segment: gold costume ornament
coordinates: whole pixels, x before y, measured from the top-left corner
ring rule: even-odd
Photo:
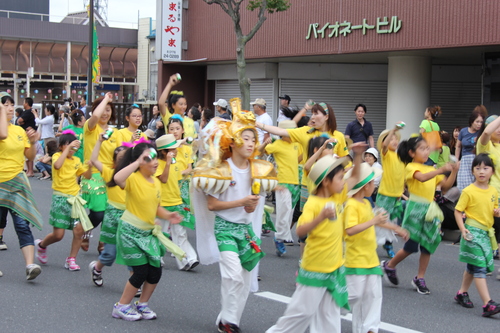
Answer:
[[[255,117],[253,113],[249,111],[241,110],[241,100],[238,98],[232,98],[230,102],[233,115],[233,120],[231,121],[217,117],[211,120],[203,129],[201,134],[203,149],[206,153],[201,160],[199,160],[193,172],[193,178],[192,183],[197,189],[215,194],[224,192],[230,186],[232,179],[231,169],[226,159],[232,156],[231,145],[233,143],[238,147],[243,146],[243,141],[241,137],[242,132],[249,129],[255,133],[255,147],[254,152],[249,159],[251,166],[252,184],[258,183],[261,189],[266,191],[272,191],[276,186],[278,182],[275,169],[273,165],[267,161],[254,159],[259,153],[257,148],[259,144],[257,131],[255,127]]]

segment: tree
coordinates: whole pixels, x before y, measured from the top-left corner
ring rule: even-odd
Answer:
[[[257,21],[251,30],[245,35],[241,28],[240,21],[241,17],[240,12],[242,3],[247,1],[243,0],[202,0],[210,5],[213,4],[218,4],[226,14],[228,14],[232,19],[237,40],[237,47],[236,51],[237,55],[237,70],[242,102],[242,108],[245,109],[249,108],[250,98],[250,83],[246,76],[245,45],[251,40],[267,18],[266,13],[270,14],[287,10],[290,6],[289,0],[252,0],[248,1],[247,10],[253,11],[258,10],[258,17]]]

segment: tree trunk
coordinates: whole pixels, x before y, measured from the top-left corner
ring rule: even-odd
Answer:
[[[246,70],[245,49],[245,45],[244,41],[238,38],[237,55],[237,67],[238,79],[240,88],[242,104],[242,110],[250,110],[250,83],[246,76]]]

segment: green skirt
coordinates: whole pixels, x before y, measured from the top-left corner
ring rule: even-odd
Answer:
[[[347,310],[351,310],[348,301],[348,296],[347,285],[345,275],[345,269],[343,265],[336,270],[330,273],[311,272],[300,268],[297,277],[296,282],[300,284],[313,287],[326,288],[331,295],[333,299],[338,306]]]
[[[260,248],[261,241],[254,233],[251,224],[241,224],[229,222],[216,215],[214,230],[217,243],[220,252],[225,251],[229,251],[236,252],[239,256],[242,267],[248,271],[251,271],[265,254]]]
[[[401,219],[403,215],[404,211],[404,209],[402,204],[400,198],[396,197],[391,197],[383,195],[379,193],[378,192],[376,199],[376,205],[380,207],[385,209],[388,213],[391,221],[395,219]]]
[[[120,219],[124,211],[116,208],[109,204],[106,209],[101,227],[100,237],[100,241],[107,244],[116,244],[116,235]]]
[[[441,228],[441,221],[435,219],[431,222],[425,221],[425,217],[430,205],[427,203],[420,203],[413,201],[410,199],[407,204],[402,225],[410,234],[410,239],[418,243],[430,252],[431,254],[434,253],[441,241],[440,226]]]
[[[304,206],[307,201],[308,197],[309,197],[309,193],[308,189],[306,185],[301,185],[300,192],[300,211],[303,211]]]
[[[494,272],[494,261],[492,251],[490,238],[488,232],[466,224],[465,227],[474,237],[472,241],[468,241],[462,238],[460,244],[459,261],[480,267],[486,267],[488,272]]]
[[[148,264],[155,267],[160,267],[161,263],[160,259],[165,255],[166,251],[165,247],[160,242],[157,237],[153,236],[152,230],[141,230],[122,220],[120,220],[118,225],[116,241],[117,251],[116,263],[129,266],[138,266]]]
[[[188,206],[190,205],[190,195],[189,190],[190,178],[185,178],[187,179],[183,179],[179,180],[178,184],[180,189],[181,197],[184,204]]]
[[[100,173],[93,173],[91,179],[85,179],[83,176],[81,179],[81,195],[83,199],[87,201],[87,203],[85,207],[93,211],[98,212],[105,211],[108,204],[107,199],[106,184]]]
[[[49,215],[49,224],[56,228],[71,230],[73,229],[75,224],[78,220],[71,217],[72,204],[68,203],[68,198],[58,195],[52,195],[52,200],[51,209]]]
[[[165,209],[171,212],[177,212],[183,217],[183,221],[179,224],[181,225],[192,230],[196,229],[195,228],[195,218],[190,209],[186,204],[182,203],[182,204],[174,206],[164,206]]]

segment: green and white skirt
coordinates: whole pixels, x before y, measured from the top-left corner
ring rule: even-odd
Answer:
[[[401,219],[403,216],[404,210],[403,206],[399,197],[392,197],[383,195],[378,192],[376,199],[376,205],[384,209],[388,212],[390,220]]]
[[[52,194],[52,200],[51,209],[49,215],[49,224],[56,228],[71,230],[73,230],[75,223],[79,220],[71,217],[72,205],[68,202],[68,198],[63,196]]]
[[[148,264],[155,267],[160,267],[161,265],[160,258],[164,256],[166,251],[165,247],[160,242],[158,238],[154,236],[152,230],[142,230],[120,219],[117,231],[116,240],[117,252],[116,263],[129,266],[138,266]]]
[[[411,196],[408,202],[406,208],[402,225],[410,234],[410,239],[418,243],[430,252],[431,254],[434,253],[441,241],[440,227],[442,221],[436,218],[431,221],[426,221],[426,215],[430,207],[430,203],[424,203],[412,201]]]
[[[100,173],[93,173],[91,179],[85,179],[83,176],[81,179],[81,196],[87,203],[85,207],[93,211],[98,212],[105,211],[107,204],[107,195],[106,186],[105,182]]]
[[[303,285],[308,286],[322,288],[326,288],[331,295],[333,299],[338,306],[347,310],[351,310],[348,301],[348,293],[344,266],[342,266],[330,273],[324,273],[308,271],[300,267],[296,281],[296,282]]]
[[[238,254],[241,262],[242,267],[248,271],[251,271],[265,254],[260,248],[261,240],[253,233],[252,224],[241,224],[229,222],[216,215],[214,229],[216,241],[220,252],[225,251],[231,251]]]
[[[184,178],[180,180],[179,179],[178,183],[180,190],[182,200],[185,205],[189,206],[190,204],[190,194],[189,190],[190,178]]]
[[[491,241],[487,231],[466,224],[465,227],[474,237],[472,241],[468,241],[462,238],[460,244],[459,261],[479,267],[486,267],[488,272],[494,272],[494,261],[492,252]]]
[[[192,214],[189,206],[188,206],[184,203],[182,203],[182,204],[174,206],[164,206],[165,209],[171,212],[177,212],[183,217],[183,221],[179,224],[181,225],[192,230],[196,229],[195,228],[195,218],[193,214]]]
[[[124,210],[119,209],[114,207],[109,203],[106,209],[101,227],[100,237],[100,241],[107,244],[116,244],[116,236],[118,227],[121,217],[123,214]]]

